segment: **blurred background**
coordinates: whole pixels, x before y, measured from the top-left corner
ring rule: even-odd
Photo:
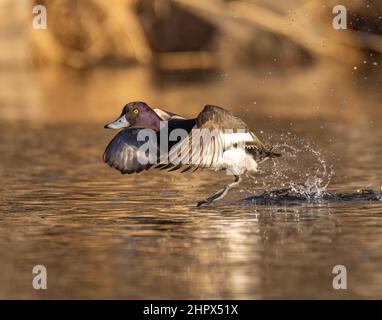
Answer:
[[[382,38],[382,4],[378,1],[345,0],[341,2],[348,10],[348,30],[335,30],[332,26],[334,1],[298,0],[253,1],[195,0],[116,0],[111,3],[101,0],[59,0],[23,1],[1,0],[1,29],[0,78],[2,90],[0,94],[1,118],[8,119],[26,117],[31,121],[79,121],[84,120],[107,121],[126,103],[133,100],[143,100],[153,106],[158,106],[190,116],[196,114],[205,103],[222,105],[237,113],[267,116],[309,118],[331,118],[355,121],[363,121],[380,115],[380,94]],[[47,29],[35,30],[32,26],[32,5],[44,4],[48,10]]]
[[[114,120],[126,103],[136,100],[193,118],[206,104],[220,105],[240,116],[266,144],[290,145],[280,160],[263,163],[255,180],[247,180],[225,199],[239,199],[271,189],[306,182],[308,196],[320,191],[353,192],[359,188],[381,189],[382,117],[381,99],[382,1],[354,0],[329,1],[311,0],[112,0],[0,0],[0,239],[0,298],[93,298],[174,299],[333,298],[382,298],[381,202],[306,203],[265,206],[222,203],[196,210],[195,203],[232,180],[223,173],[203,172],[188,174],[153,172],[123,176],[103,163],[102,153],[116,131],[102,129],[104,124]],[[337,263],[349,268],[348,290],[333,290],[331,269]],[[44,264],[48,271],[48,290],[34,290],[31,286],[33,265]],[[346,5],[348,30],[333,30],[333,6]],[[38,3],[47,7],[47,29],[34,29],[32,7]]]

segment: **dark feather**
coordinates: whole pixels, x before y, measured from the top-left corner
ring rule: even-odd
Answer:
[[[148,170],[152,165],[152,161],[156,161],[156,159],[151,159],[147,164],[143,164],[139,161],[140,157],[145,157],[142,151],[139,151],[138,148],[143,145],[146,141],[138,141],[137,137],[140,129],[132,129],[128,128],[119,132],[112,140],[108,145],[105,151],[103,156],[103,160],[110,166],[118,170],[124,174],[138,173],[144,170]]]
[[[147,141],[138,141],[138,132],[143,129],[136,128],[126,128],[118,133],[107,146],[103,156],[104,161],[110,166],[118,170],[123,174],[139,173],[140,172],[152,168],[164,170],[174,167],[174,164],[159,164],[159,143],[160,133],[156,132],[156,145],[152,147],[158,148],[158,152],[155,156],[155,158],[150,158],[148,164],[141,164],[139,160],[140,156],[144,159],[148,158],[139,148]],[[175,118],[170,119],[168,122],[170,133],[173,128],[182,128],[189,132],[195,124],[195,120],[183,119],[171,113]],[[179,142],[168,141],[169,148]]]
[[[240,130],[250,131],[248,127],[244,121],[239,118],[235,116],[229,111],[217,106],[210,105],[206,105],[202,111],[199,114],[196,119],[196,124],[197,128],[219,129],[222,130],[230,129],[235,130],[242,129]]]

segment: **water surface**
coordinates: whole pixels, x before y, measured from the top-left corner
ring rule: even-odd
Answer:
[[[247,180],[224,201],[210,207],[196,208],[196,203],[233,179],[223,173],[206,172],[180,173],[149,172],[125,177],[101,162],[104,148],[115,132],[102,129],[104,122],[94,115],[100,107],[93,103],[101,95],[90,98],[68,90],[54,98],[54,90],[50,94],[51,109],[39,110],[52,110],[48,121],[30,121],[23,119],[23,115],[33,118],[39,109],[31,108],[34,102],[22,95],[22,100],[7,100],[3,110],[25,102],[25,113],[15,109],[13,118],[1,120],[0,151],[1,198],[0,207],[0,265],[0,298],[80,298],[163,299],[352,298],[382,298],[382,202],[361,201],[284,203],[275,205],[234,204],[230,201],[261,193],[266,188],[280,187],[322,175],[322,163],[334,171],[327,189],[333,192],[354,192],[357,188],[370,187],[378,191],[382,184],[381,147],[382,132],[379,120],[354,122],[315,118],[305,119],[293,117],[273,118],[247,113],[246,120],[267,143],[284,143],[303,150],[294,157],[287,155],[274,163],[265,163],[255,181]],[[48,291],[32,290],[32,267],[39,263],[48,268]],[[338,264],[346,266],[348,273],[348,290],[334,290],[332,286],[332,267]],[[120,106],[104,111],[102,117],[108,120],[117,115]],[[311,147],[304,149],[307,142]]]

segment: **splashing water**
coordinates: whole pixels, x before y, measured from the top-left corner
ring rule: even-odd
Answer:
[[[316,158],[321,167],[317,169],[314,175],[308,175],[305,182],[302,184],[297,184],[294,182],[290,182],[290,187],[292,191],[305,197],[310,200],[312,199],[322,198],[322,196],[326,194],[329,185],[334,172],[333,168],[327,166],[326,161],[322,159],[320,151],[314,150],[309,144],[305,145],[307,151],[311,152]]]
[[[275,160],[267,161],[259,167],[259,171],[257,177],[249,176],[255,181],[255,187],[261,188],[260,193],[254,192],[254,195],[238,201],[239,203],[250,204],[272,204],[287,203],[314,202],[357,201],[382,201],[382,186],[380,191],[375,191],[369,188],[359,189],[355,192],[351,193],[338,193],[327,191],[334,173],[333,167],[324,159],[322,153],[314,148],[307,142],[288,133],[287,138],[283,143],[274,145],[274,149],[282,153],[282,158]]]
[[[256,186],[262,185],[262,190],[266,192],[270,192],[276,188],[286,188],[295,194],[308,200],[317,199],[322,198],[327,192],[328,187],[334,174],[332,166],[328,165],[326,160],[322,156],[321,152],[315,149],[307,142],[288,133],[286,142],[274,145],[274,148],[282,153],[282,158],[275,160],[269,161],[267,165],[259,168],[259,175],[255,180]],[[300,168],[308,168],[303,170]]]

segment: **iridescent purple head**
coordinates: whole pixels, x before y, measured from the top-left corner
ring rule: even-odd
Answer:
[[[135,128],[149,128],[158,131],[160,130],[160,123],[161,119],[146,103],[137,101],[138,102],[131,102],[125,105],[120,116],[114,121],[104,126],[106,128],[116,129],[128,127]]]

